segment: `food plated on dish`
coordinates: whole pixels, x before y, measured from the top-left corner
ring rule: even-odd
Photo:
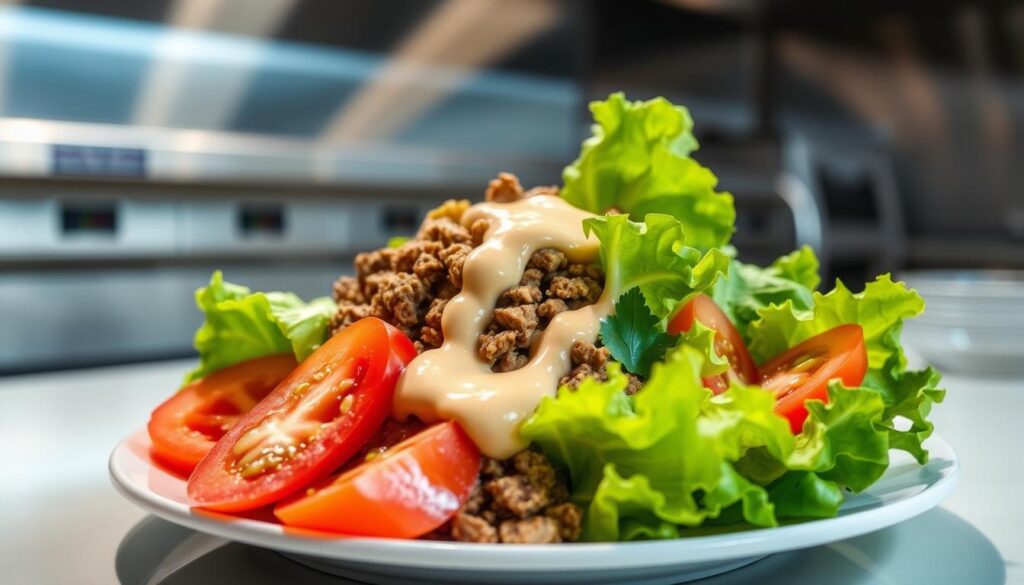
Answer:
[[[523,188],[512,174],[502,173],[487,186],[482,203],[452,199],[428,213],[416,234],[356,257],[354,274],[335,281],[332,297],[305,302],[289,292],[257,292],[226,282],[218,272],[195,296],[206,320],[195,336],[201,362],[182,387],[155,409],[148,426],[152,458],[185,478],[190,505],[221,514],[272,518],[287,527],[341,535],[519,544],[671,539],[727,525],[763,527],[837,515],[847,493],[864,491],[886,473],[892,450],[904,451],[921,465],[928,461],[929,411],[943,396],[935,369],[908,370],[899,339],[902,323],[925,309],[918,294],[884,274],[855,293],[841,282],[822,294],[816,256],[804,247],[763,267],[745,263],[729,242],[736,222],[732,196],[716,191],[717,178],[691,156],[697,147],[688,111],[661,98],[637,103],[615,94],[591,105],[596,123],[579,156],[563,173],[563,186]]]

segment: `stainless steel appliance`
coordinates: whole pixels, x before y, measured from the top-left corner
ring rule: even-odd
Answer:
[[[526,184],[553,183],[578,144],[578,92],[574,77],[576,47],[568,7],[541,1],[506,6],[494,1],[401,2],[397,4],[227,0],[81,3],[55,0],[0,6],[0,373],[186,355],[200,317],[192,304],[192,291],[220,267],[228,279],[258,289],[289,289],[305,297],[329,294],[332,279],[349,270],[354,253],[384,245],[391,236],[411,234],[425,211],[447,197],[479,197],[488,180],[501,170],[517,172]]]

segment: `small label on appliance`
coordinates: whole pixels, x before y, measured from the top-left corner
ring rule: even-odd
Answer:
[[[52,174],[58,176],[92,176],[141,178],[146,176],[146,151],[142,149],[55,144],[52,148]]]

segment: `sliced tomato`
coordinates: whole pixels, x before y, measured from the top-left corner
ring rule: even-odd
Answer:
[[[760,367],[761,385],[776,396],[776,412],[788,419],[794,434],[800,433],[808,414],[804,403],[810,399],[827,400],[827,385],[830,380],[839,379],[846,387],[858,386],[863,380],[867,370],[868,361],[862,328],[854,323],[838,326],[805,341],[773,358]]]
[[[480,455],[475,445],[456,423],[450,421],[433,426],[330,481],[277,505],[273,513],[287,526],[356,535],[401,538],[415,538],[436,529],[451,517],[467,500],[477,478],[480,465]]]
[[[298,364],[290,353],[253,359],[223,369],[185,386],[153,411],[147,428],[151,439],[153,453],[156,459],[180,472],[190,473],[228,429],[274,389]]]
[[[370,460],[388,452],[397,445],[418,434],[427,428],[427,425],[414,417],[412,417],[406,421],[398,421],[392,418],[388,418],[357,454],[347,463],[343,471],[360,464],[365,460]]]
[[[729,362],[729,367],[725,373],[703,378],[704,384],[716,394],[724,392],[732,381],[755,385],[759,381],[758,370],[739,332],[718,305],[708,295],[698,294],[675,315],[668,325],[668,332],[673,335],[688,332],[692,327],[695,320],[716,331],[714,342],[715,351]]]
[[[220,511],[243,511],[270,504],[335,471],[362,448],[389,415],[395,384],[404,366],[417,354],[411,341],[399,331],[379,319],[365,318],[351,325],[330,339],[303,362],[264,399],[223,436],[196,468],[188,481],[188,494],[199,506]]]

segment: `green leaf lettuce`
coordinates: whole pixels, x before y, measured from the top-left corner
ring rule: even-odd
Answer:
[[[767,268],[732,260],[727,275],[717,282],[711,295],[741,333],[746,334],[749,324],[758,319],[758,311],[771,305],[780,305],[789,300],[797,310],[809,310],[813,305],[812,291],[816,289],[820,281],[818,274],[819,263],[812,249],[805,246],[785,256],[780,257]]]
[[[945,391],[938,387],[941,376],[932,368],[916,371],[906,371],[906,361],[900,341],[903,320],[920,314],[924,309],[924,302],[918,294],[900,282],[894,282],[889,275],[883,275],[866,285],[864,292],[853,293],[838,281],[835,289],[827,294],[814,293],[812,309],[801,309],[792,300],[758,309],[758,319],[747,328],[751,352],[755,360],[761,362],[807,339],[841,324],[858,323],[863,329],[869,364],[867,375],[861,385],[862,389],[878,394],[885,407],[881,423],[888,431],[891,447],[907,451],[923,464],[929,456],[921,444],[932,432],[932,425],[926,418],[933,404],[943,400]],[[910,421],[908,427],[902,424],[902,420]]]
[[[692,133],[693,123],[688,111],[660,97],[644,102],[630,102],[620,93],[614,93],[607,100],[590,103],[594,118],[593,135],[583,143],[579,157],[564,170],[562,196],[573,205],[601,215],[614,207],[638,220],[651,213],[670,214],[682,224],[692,246],[704,250],[727,245],[734,229],[735,213],[732,195],[715,191],[719,179],[689,155],[699,146]]]
[[[584,221],[583,228],[588,235],[593,234],[601,241],[600,257],[606,274],[605,287],[611,291],[615,298],[634,287],[639,287],[652,313],[660,319],[665,317],[675,310],[683,300],[698,292],[709,289],[720,275],[727,271],[729,259],[719,250],[713,249],[704,253],[690,245],[682,224],[671,216],[663,214],[648,214],[642,223],[631,221],[626,215],[609,215],[590,218]]]
[[[750,448],[762,447],[776,458],[785,458],[795,443],[785,420],[772,412],[773,397],[757,388],[735,387],[715,398],[701,384],[699,376],[703,359],[697,350],[682,345],[656,365],[644,391],[630,398],[623,393],[626,381],[617,364],[610,364],[608,381],[585,380],[575,392],[562,391],[556,399],[545,398],[534,415],[521,428],[524,437],[540,445],[553,460],[569,469],[574,500],[586,508],[583,537],[588,540],[612,540],[674,536],[674,526],[697,526],[706,519],[718,516],[727,506],[740,505],[748,522],[766,526],[775,525],[775,516],[766,490],[743,477],[732,465]]]
[[[205,316],[205,321],[197,331],[194,340],[194,345],[200,356],[200,365],[186,376],[187,383],[211,373],[243,361],[267,355],[292,352],[298,360],[304,359],[325,341],[331,316],[336,308],[332,300],[326,297],[318,298],[307,304],[294,294],[285,292],[252,292],[246,287],[226,282],[219,270],[212,275],[209,285],[196,290],[196,303]]]
[[[704,356],[692,346],[678,345],[654,369],[644,390],[629,398],[623,391],[627,384],[618,364],[611,363],[607,381],[585,380],[576,391],[562,390],[556,398],[544,398],[535,414],[520,428],[524,437],[540,446],[555,463],[568,469],[574,501],[586,509],[582,539],[596,541],[675,537],[681,529],[714,523],[743,521],[758,526],[773,526],[782,517],[834,517],[842,501],[842,487],[860,491],[878,479],[888,466],[889,434],[882,421],[886,405],[879,393],[861,388],[847,389],[834,382],[829,389],[829,402],[808,401],[809,416],[803,432],[794,438],[785,419],[774,413],[774,396],[758,387],[733,386],[717,397],[700,384]]]

